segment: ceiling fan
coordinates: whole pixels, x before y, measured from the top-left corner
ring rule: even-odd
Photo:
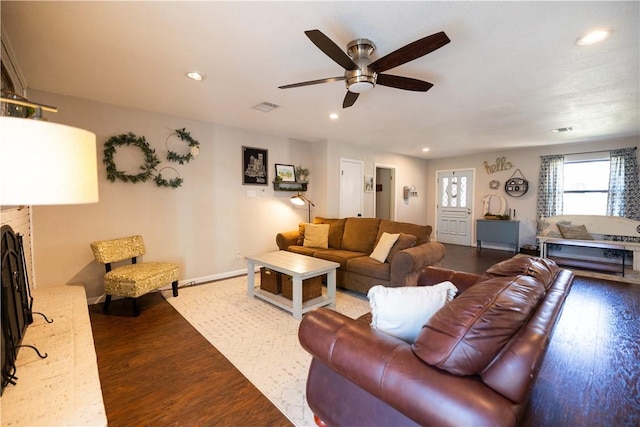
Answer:
[[[370,56],[375,50],[375,44],[367,39],[357,39],[350,42],[347,46],[347,53],[343,52],[333,41],[320,31],[316,29],[305,31],[307,36],[318,48],[339,65],[345,69],[344,76],[340,76],[279,86],[280,89],[285,89],[344,80],[346,82],[347,92],[343,102],[343,108],[348,108],[355,103],[360,93],[371,90],[378,84],[399,89],[425,92],[431,88],[433,84],[421,80],[400,76],[380,73],[421,57],[447,44],[450,40],[444,32],[439,32],[415,41],[387,55],[372,62]]]

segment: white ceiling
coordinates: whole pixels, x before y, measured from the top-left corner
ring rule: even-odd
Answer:
[[[14,2],[3,0],[0,5],[3,28],[29,88],[184,117],[188,117],[307,141],[336,140],[424,158],[436,158],[515,147],[582,142],[632,136],[640,138],[640,43],[639,2],[208,2]],[[381,86],[361,95],[353,108],[340,108],[346,91],[344,81],[284,90],[279,85],[342,75],[343,70],[310,42],[303,31],[317,28],[345,50],[348,42],[356,38],[368,38],[378,45],[373,60],[424,36],[444,30],[452,42],[427,55],[388,72],[434,83],[427,93],[411,92]],[[579,47],[574,41],[587,31],[599,27],[613,28],[615,35],[601,44]],[[250,108],[266,100],[281,106],[268,114]],[[208,79],[198,83],[183,77],[191,69],[205,73]],[[551,133],[550,129],[574,126],[575,132]],[[333,122],[327,116],[336,111],[341,117]]]

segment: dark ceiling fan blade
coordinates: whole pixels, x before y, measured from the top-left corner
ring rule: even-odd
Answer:
[[[347,93],[344,99],[343,104],[343,108],[347,108],[352,106],[356,101],[359,95],[359,93],[355,93],[350,91],[347,91]]]
[[[281,89],[285,89],[298,87],[318,84],[327,83],[338,81],[342,81],[346,78],[344,76],[340,76],[338,77],[334,77],[322,79],[303,82],[292,84],[281,86],[278,87]]]
[[[377,77],[377,84],[381,85],[405,90],[425,92],[429,90],[434,85],[428,82],[416,79],[400,76],[384,74],[379,74]]]
[[[451,41],[444,32],[439,32],[413,42],[375,61],[369,65],[369,68],[375,72],[380,73],[421,57],[447,44]]]
[[[359,68],[342,49],[338,46],[330,39],[320,31],[316,29],[317,30],[309,30],[304,32],[310,40],[323,52],[342,67],[347,70],[358,70]]]

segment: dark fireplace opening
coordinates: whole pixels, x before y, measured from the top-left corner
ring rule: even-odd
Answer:
[[[15,362],[23,338],[27,328],[33,321],[32,309],[33,299],[30,293],[23,246],[21,235],[15,233],[9,225],[3,225],[0,231],[1,253],[1,286],[2,330],[1,353],[2,379],[1,395],[8,384],[16,384],[17,379]]]

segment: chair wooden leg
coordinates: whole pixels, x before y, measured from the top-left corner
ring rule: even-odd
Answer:
[[[103,304],[103,311],[104,313],[108,313],[109,312],[109,308],[111,301],[111,295],[106,295],[105,300]]]
[[[132,298],[132,303],[134,316],[137,317],[140,315],[140,308],[138,300],[138,298]]]
[[[178,295],[178,281],[176,281],[172,282],[173,297],[177,297]]]

